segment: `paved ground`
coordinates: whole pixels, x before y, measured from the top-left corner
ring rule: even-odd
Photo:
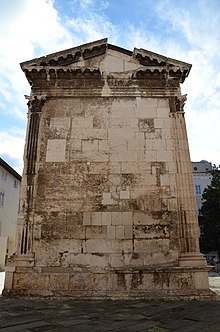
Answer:
[[[138,331],[149,332],[159,332],[176,331],[180,332],[205,331],[216,332],[220,331],[220,301],[199,301],[183,302],[171,301],[167,302],[147,301],[76,301],[66,300],[62,301],[48,300],[12,299],[0,297],[0,331],[5,332],[23,332],[27,331],[38,332],[50,331],[59,332],[65,331],[84,332],[108,331],[125,332],[134,332]],[[220,294],[220,275],[213,273],[210,276],[210,287]],[[0,272],[0,287],[2,283],[3,274]]]

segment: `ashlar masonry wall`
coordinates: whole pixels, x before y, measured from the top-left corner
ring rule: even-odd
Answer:
[[[185,97],[181,95],[179,86],[188,65],[174,60],[171,65],[173,72],[167,72],[168,64],[164,64],[164,71],[157,69],[165,58],[158,55],[151,56],[142,50],[131,52],[108,44],[104,40],[67,51],[71,54],[59,58],[57,54],[23,64],[23,69],[32,85],[32,94],[29,100],[29,119],[25,154],[26,158],[21,195],[21,211],[18,221],[18,242],[17,255],[8,261],[4,294],[59,296],[78,298],[132,298],[141,297],[192,298],[210,297],[206,264],[199,252],[197,221],[191,168],[183,108]],[[62,60],[62,66],[56,63]],[[173,70],[177,62],[179,67]],[[82,54],[78,59],[76,53]]]
[[[140,268],[147,264],[154,265],[177,263],[179,253],[178,226],[176,219],[177,198],[175,193],[176,181],[174,172],[175,166],[173,161],[172,121],[169,117],[169,105],[167,100],[136,98],[127,98],[123,100],[110,98],[106,100],[102,98],[84,99],[60,100],[60,108],[56,101],[48,101],[42,121],[42,131],[44,135],[40,149],[41,161],[38,172],[38,185],[36,200],[40,222],[41,241],[34,243],[35,260],[41,265],[46,263],[59,266],[62,255],[62,264],[75,266],[84,263],[89,268],[125,268],[131,266]],[[51,239],[54,244],[62,242],[62,249],[55,250],[50,244]],[[42,244],[47,255],[42,256]],[[62,118],[64,108],[66,113],[65,119]]]

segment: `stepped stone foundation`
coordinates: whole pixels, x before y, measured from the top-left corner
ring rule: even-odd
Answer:
[[[4,295],[20,295],[97,299],[110,298],[124,299],[137,298],[203,299],[212,297],[208,281],[208,268],[205,260],[199,251],[198,239],[199,235],[190,158],[183,110],[186,96],[181,95],[180,86],[188,75],[191,65],[141,49],[136,49],[132,52],[107,43],[107,38],[94,42],[22,63],[21,67],[31,86],[31,94],[28,98],[28,124],[24,158],[24,165],[17,232],[17,251],[7,262]]]

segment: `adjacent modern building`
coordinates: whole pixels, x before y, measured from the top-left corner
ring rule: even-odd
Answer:
[[[107,38],[21,63],[21,67],[31,87],[31,94],[28,98],[28,125],[24,159],[25,163],[21,191],[17,238],[17,253],[7,261],[4,295],[58,296],[76,298],[151,298],[194,299],[209,298],[213,295],[209,289],[207,264],[199,249],[199,234],[192,173],[184,114],[185,95],[181,94],[180,86],[188,76],[191,68],[190,64],[170,58],[142,49],[127,50],[108,43]]]
[[[16,231],[18,212],[19,202],[19,198],[21,182],[21,176],[0,157],[0,271],[5,269],[5,262],[6,256],[9,256],[16,252],[15,241]]]
[[[194,186],[196,199],[197,212],[199,216],[201,213],[202,199],[202,195],[204,190],[207,186],[211,184],[212,176],[210,172],[211,172],[212,168],[212,163],[204,160],[203,160],[199,162],[192,162],[192,169],[194,182]]]

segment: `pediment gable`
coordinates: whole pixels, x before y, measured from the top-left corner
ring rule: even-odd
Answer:
[[[187,77],[191,68],[190,64],[183,62],[143,49],[134,48],[133,52],[122,48],[115,45],[109,44],[107,38],[105,38],[100,40],[89,43],[34,59],[21,63],[21,67],[28,79],[27,73],[33,70],[38,72],[43,69],[47,71],[47,72],[52,69],[56,71],[58,68],[67,71],[81,70],[83,72],[86,70],[95,71],[109,75],[111,73],[124,73],[129,72],[137,74],[140,76],[145,72],[169,72],[180,79],[180,83],[184,82],[185,77]]]

